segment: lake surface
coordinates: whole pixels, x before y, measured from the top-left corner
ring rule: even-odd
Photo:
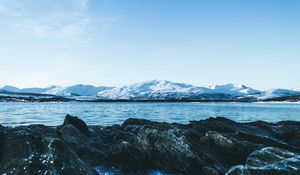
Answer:
[[[24,103],[0,102],[0,122],[2,125],[9,126],[36,124],[50,125],[50,126],[62,124],[66,114],[76,115],[85,121],[90,125],[104,125],[119,124],[128,118],[140,118],[161,121],[183,123],[187,123],[192,120],[199,120],[219,116],[226,117],[233,120],[243,122],[262,120],[272,122],[283,120],[300,120],[300,104],[284,103],[144,103],[140,102],[134,103],[122,103],[118,102],[114,103],[81,103],[77,102],[69,103]]]

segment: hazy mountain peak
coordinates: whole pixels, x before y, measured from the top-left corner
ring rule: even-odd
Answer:
[[[105,90],[110,89],[110,87],[100,86],[101,87],[96,87],[92,85],[77,84],[77,85],[70,86],[66,87],[56,87],[45,92],[43,93],[49,94],[63,96],[74,96],[72,95],[79,96],[92,96],[96,95],[101,91]]]
[[[19,88],[13,86],[7,85],[6,85],[0,89],[3,90],[13,92],[18,92],[19,90]]]
[[[300,87],[298,87],[296,88],[291,89],[294,91],[300,91]]]
[[[261,95],[257,98],[260,99],[268,99],[281,97],[286,96],[300,95],[300,91],[292,90],[288,89],[276,88],[278,89],[275,88],[271,89],[270,89],[266,91],[263,91]]]

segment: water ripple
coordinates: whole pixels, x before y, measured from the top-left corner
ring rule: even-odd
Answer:
[[[246,122],[258,120],[262,120],[272,122],[283,120],[300,120],[300,104],[262,103],[75,103],[11,103],[0,102],[0,123],[7,126],[26,125],[33,124],[58,125],[62,123],[66,114],[69,114],[78,116],[84,120],[90,125],[105,125],[118,124],[129,118],[141,118],[159,121],[185,123],[187,123],[192,120],[198,120],[205,119],[209,117],[223,116],[236,121]]]

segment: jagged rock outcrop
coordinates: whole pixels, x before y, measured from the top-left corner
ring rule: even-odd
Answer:
[[[2,130],[2,142],[0,170],[0,174],[9,174],[13,175],[18,174],[30,175],[47,174],[51,175],[58,174],[66,175],[71,174],[75,175],[88,174],[97,174],[86,162],[82,161],[72,148],[56,134],[55,129],[40,125],[33,125],[28,127],[6,128]]]
[[[68,115],[70,114],[67,114],[63,123],[62,127],[63,127],[67,125],[72,125],[78,129],[81,133],[88,137],[90,136],[90,132],[88,127],[85,122],[78,118],[79,117]]]
[[[175,174],[188,174],[221,175],[228,173],[233,175],[245,173],[250,175],[268,172],[277,172],[276,167],[280,167],[280,174],[299,174],[300,167],[299,162],[300,122],[290,121],[274,123],[269,123],[260,121],[249,123],[239,123],[223,118],[211,118],[199,121],[192,121],[188,124],[172,124],[139,119],[127,119],[122,125],[104,126],[88,126],[79,118],[67,115],[63,125],[56,127],[50,127],[39,125],[23,126],[12,128],[0,126],[0,174],[32,175],[37,174],[81,174],[92,175],[97,174],[94,167],[99,166],[106,168],[114,167],[125,173],[140,172],[154,169]],[[267,169],[267,171],[260,170]]]

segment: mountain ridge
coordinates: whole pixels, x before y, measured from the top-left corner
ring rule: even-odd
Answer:
[[[119,87],[98,86],[79,84],[65,87],[57,86],[51,86],[44,88],[22,88],[22,89],[12,86],[7,85],[0,89],[2,93],[8,92],[17,93],[31,93],[52,95],[70,98],[90,99],[109,100],[184,100],[234,100],[236,99],[241,100],[245,99],[260,100],[265,100],[300,95],[300,91],[293,89],[272,89],[265,91],[259,90],[243,85],[235,85],[231,83],[220,85],[215,85],[206,87],[196,86],[189,84],[172,82],[165,80],[150,80],[148,81],[142,82]]]

